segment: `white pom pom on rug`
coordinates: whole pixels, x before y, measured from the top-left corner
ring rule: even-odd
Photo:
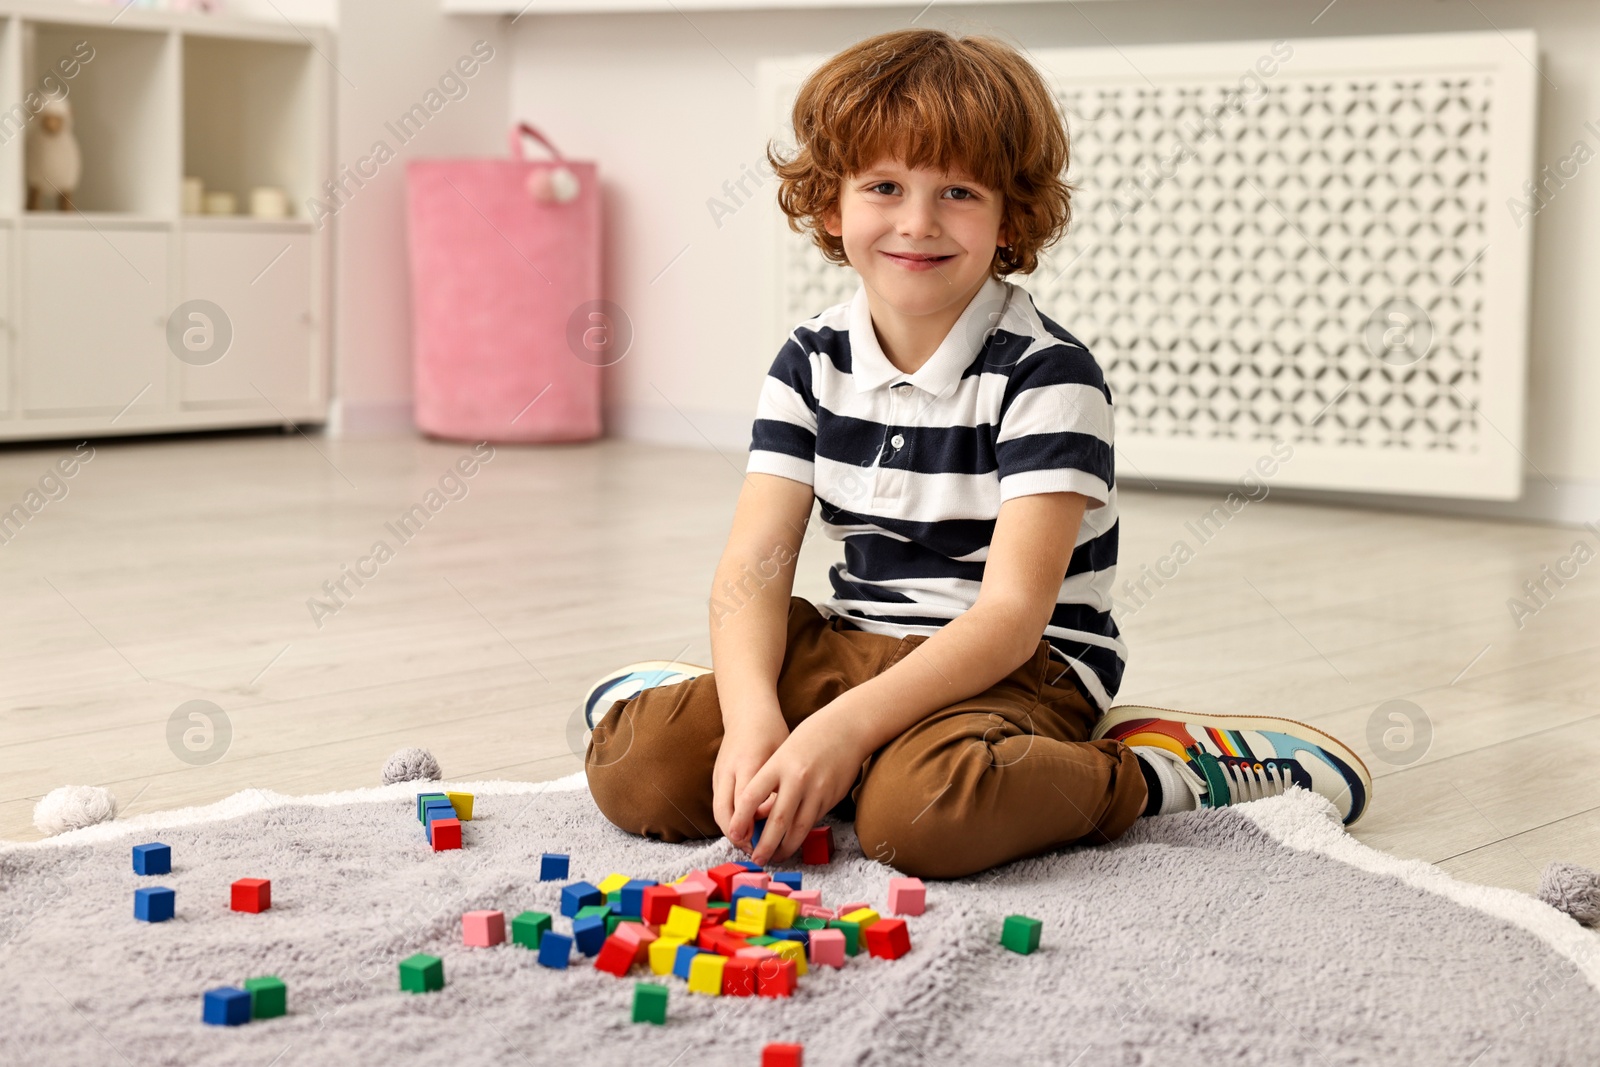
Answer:
[[[49,836],[94,825],[115,819],[118,808],[116,799],[109,789],[95,786],[62,786],[47,793],[36,805],[33,818],[34,825],[42,833]]]

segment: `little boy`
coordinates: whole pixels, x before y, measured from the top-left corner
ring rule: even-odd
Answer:
[[[1070,220],[1067,134],[1051,92],[1023,57],[999,41],[912,28],[868,39],[835,56],[807,79],[794,104],[795,155],[773,161],[788,223],[862,278],[856,296],[797,326],[776,357],[759,398],[744,486],[714,581],[709,622],[715,671],[689,663],[635,663],[600,680],[587,695],[589,785],[600,810],[622,829],[671,842],[722,834],[761,864],[790,857],[824,814],[853,819],[863,852],[912,875],[953,878],[1074,843],[1110,842],[1140,817],[1243,802],[1298,784],[1330,799],[1348,824],[1363,813],[1371,782],[1359,758],[1330,736],[1287,719],[1206,715],[1112,705],[1128,655],[1110,611],[1118,535],[1111,396],[1095,358],[1003,275],[1030,272]],[[845,559],[830,571],[833,596],[817,604],[792,595],[794,569],[815,497],[826,534],[845,543]]]

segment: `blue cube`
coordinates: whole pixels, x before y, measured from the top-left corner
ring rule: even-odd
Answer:
[[[160,922],[173,918],[175,913],[175,894],[172,889],[164,887],[151,887],[135,890],[134,914],[136,918],[148,922]]]
[[[436,818],[456,818],[455,808],[446,800],[430,800],[424,808],[423,819],[424,823],[430,823]]]
[[[802,874],[798,872],[778,872],[771,875],[771,881],[786,885],[791,890],[800,890],[802,886]]]
[[[540,965],[554,969],[567,969],[573,944],[572,937],[552,932],[545,932],[540,939],[537,960]]]
[[[236,987],[219,987],[205,992],[203,1004],[203,1021],[208,1024],[234,1026],[249,1022],[251,1018],[251,998],[249,993]]]
[[[657,885],[656,881],[635,879],[629,881],[622,886],[618,914],[628,918],[639,918],[642,914],[642,894],[644,889]]]
[[[769,930],[766,936],[779,940],[787,940],[797,942],[804,946],[809,946],[809,931],[804,929],[783,929],[779,930]]]
[[[132,850],[132,860],[134,873],[141,875],[169,874],[171,870],[171,853],[170,846],[157,842],[134,846]]]
[[[751,847],[754,848],[759,844],[761,836],[764,831],[767,819],[756,819],[754,823],[751,839]]]
[[[604,896],[597,887],[585,881],[578,881],[562,887],[560,913],[568,918],[575,917],[582,907],[605,903]]]
[[[763,870],[762,866],[752,861],[732,861],[745,868],[747,871],[759,873]]]
[[[568,854],[544,853],[541,858],[540,881],[558,881],[569,877],[569,868],[570,862]]]
[[[607,937],[607,925],[605,916],[596,915],[577,919],[572,922],[573,940],[578,948],[585,956],[594,956],[599,952]]]
[[[673,974],[687,981],[690,975],[690,968],[692,961],[696,955],[700,954],[701,950],[691,944],[685,944],[678,947],[674,959]]]
[[[732,901],[732,907],[735,915],[737,915],[737,902],[742,899],[749,898],[763,901],[768,895],[767,890],[758,887],[745,885],[734,890]]]
[[[448,803],[448,798],[445,793],[435,792],[417,794],[417,816],[419,821],[425,821],[425,810],[429,803],[437,801]]]

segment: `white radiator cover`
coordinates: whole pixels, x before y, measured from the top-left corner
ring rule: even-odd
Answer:
[[[1519,31],[1092,49],[1038,49],[1029,54],[1058,92],[1072,136],[1073,225],[1033,275],[1010,277],[1030,291],[1041,311],[1085,343],[1103,368],[1114,399],[1118,478],[1235,483],[1280,441],[1294,448],[1270,480],[1284,486],[1510,500],[1521,494],[1532,196],[1538,75],[1535,34]],[[853,270],[831,266],[775,212],[771,253],[775,336],[853,293],[860,281]],[[827,57],[814,55],[764,61],[760,74],[764,113],[779,145],[793,142],[788,111],[803,77]]]

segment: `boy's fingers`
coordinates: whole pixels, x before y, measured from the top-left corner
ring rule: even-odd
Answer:
[[[783,843],[789,827],[792,823],[795,810],[798,805],[794,798],[797,791],[792,788],[779,792],[770,808],[760,842],[752,856],[754,861],[764,866],[771,861]]]
[[[778,853],[778,858],[783,859],[791,856],[800,850],[809,831],[817,822],[816,804],[812,798],[808,798],[797,813],[794,822],[786,834]]]
[[[776,783],[776,776],[763,767],[738,791],[731,820],[730,830],[738,835],[738,841],[748,841],[753,826],[755,809],[771,794]]]

